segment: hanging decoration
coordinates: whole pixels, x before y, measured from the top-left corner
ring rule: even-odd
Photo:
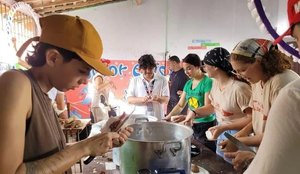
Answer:
[[[40,25],[39,22],[39,17],[33,10],[30,5],[27,4],[23,2],[16,2],[12,0],[8,1],[5,3],[9,5],[9,10],[6,15],[5,20],[4,37],[7,41],[3,43],[5,48],[7,47],[6,51],[5,51],[1,54],[4,55],[2,59],[13,67],[18,67],[19,64],[21,60],[18,61],[18,59],[15,55],[15,44],[13,41],[13,35],[12,30],[15,24],[14,21],[16,12],[19,11],[33,18],[36,28],[34,35],[40,35],[41,31]]]
[[[277,39],[279,36],[272,26],[268,18],[270,15],[267,13],[265,13],[265,7],[262,5],[261,0],[248,0],[248,7],[250,11],[252,16],[256,21],[259,27],[260,31],[264,32],[262,33],[267,33],[267,32],[275,39]],[[283,49],[285,49],[288,53],[292,55],[293,59],[294,62],[298,62],[300,65],[300,56],[298,51],[294,48],[289,45],[282,40],[279,44]]]
[[[33,10],[30,5],[27,4],[23,2],[17,2],[10,6],[10,9],[7,16],[6,23],[6,27],[7,41],[9,46],[10,46],[12,37],[11,29],[13,25],[14,16],[16,12],[16,11],[20,11],[24,12],[32,17],[35,22],[37,30],[37,35],[40,35],[41,30],[39,22],[39,17]]]

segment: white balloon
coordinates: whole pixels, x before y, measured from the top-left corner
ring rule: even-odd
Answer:
[[[268,32],[264,24],[263,24],[259,26],[260,31],[263,33],[268,33]]]
[[[248,8],[251,12],[255,7],[256,9],[254,2],[248,2],[247,6],[248,4]]]
[[[258,16],[256,19],[256,24],[257,22],[258,26],[262,25],[263,23],[260,17]]]
[[[257,9],[256,8],[252,10],[251,13],[252,16],[255,20],[258,16],[259,17]]]
[[[293,58],[293,60],[294,62],[298,62],[298,57],[297,59],[294,55]]]

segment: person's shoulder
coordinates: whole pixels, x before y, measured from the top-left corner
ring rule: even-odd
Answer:
[[[245,82],[244,82],[237,80],[234,79],[234,81],[231,87],[232,88],[239,89],[243,89],[248,88],[246,89],[251,89],[251,86]]]
[[[292,70],[288,69],[289,70],[286,70],[281,73],[275,75],[270,79],[271,85],[276,85],[276,84],[285,86],[287,84],[295,80],[300,78],[298,74]]]
[[[22,85],[28,84],[26,85],[30,84],[30,81],[26,75],[20,71],[14,70],[10,70],[5,72],[0,76],[0,83],[13,84],[15,83],[18,84],[23,87]]]
[[[206,83],[211,83],[212,84],[213,83],[213,79],[209,77],[206,75],[205,74],[203,78]]]
[[[155,79],[160,80],[166,80],[166,77],[162,75],[158,74],[155,74],[154,77]]]
[[[28,77],[23,73],[19,71],[14,70],[10,70],[5,72],[0,76],[0,90],[6,91],[9,90],[10,92],[17,93],[30,92],[31,88],[31,83]]]
[[[185,72],[183,68],[182,67],[179,71],[179,73],[187,75],[185,73]]]
[[[281,73],[279,73],[273,76],[270,80],[274,81],[286,78],[299,78],[299,75],[295,72],[293,70],[288,69],[286,70],[285,70]]]
[[[299,99],[300,97],[300,79],[298,79],[290,83],[283,88],[282,88],[281,92],[284,93],[291,93],[298,94]]]
[[[185,84],[185,86],[190,85],[192,84],[193,80],[194,79],[189,79]]]
[[[134,76],[130,78],[129,82],[130,84],[134,84],[134,85],[142,83],[143,79],[142,76],[138,75],[140,76]]]

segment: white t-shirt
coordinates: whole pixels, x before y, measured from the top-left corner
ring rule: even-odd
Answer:
[[[104,76],[98,73],[93,77],[90,89],[91,91],[90,90],[91,96],[91,108],[98,107],[102,107],[101,102],[101,98],[100,98],[102,94],[105,98],[105,101],[108,105],[108,91],[106,90],[97,90],[95,84],[94,85],[95,78],[99,76],[102,77],[102,81],[104,81],[101,83],[105,83],[105,79],[106,80]]]
[[[235,119],[243,117],[247,115],[242,111],[249,107],[249,103],[251,95],[251,87],[247,84],[245,83],[231,78],[229,82],[226,87],[222,90],[219,88],[219,84],[215,79],[213,82],[212,88],[209,97],[214,108],[216,113],[216,117],[219,124],[223,124],[230,123]]]
[[[272,107],[269,113],[270,116],[267,123],[263,139],[258,151],[254,159],[251,164],[245,172],[247,174],[296,174],[300,173],[300,167],[299,163],[300,159],[300,149],[299,151],[300,143],[300,78],[299,80],[294,81],[286,86],[281,90]]]
[[[57,94],[64,94],[64,92],[62,92],[53,87],[54,88],[52,88],[47,92],[48,96],[52,101],[52,102],[56,102],[55,101]]]
[[[268,117],[269,113],[269,111],[280,90],[286,85],[291,82],[299,78],[299,75],[294,72],[295,71],[289,70],[287,70],[282,73],[278,74],[277,74],[269,79],[263,86],[261,82],[255,83],[257,84],[252,85],[252,97],[250,102],[250,106],[253,108],[252,113],[252,122],[254,133],[263,133],[265,128],[266,121]]]
[[[152,84],[154,79],[154,81],[152,93],[152,95],[163,96],[169,97],[169,90],[168,83],[165,77],[161,76],[162,75],[155,74],[152,80],[149,82],[145,80],[144,79],[143,75],[141,74],[140,76],[134,77],[131,79],[127,90],[127,97],[144,97],[148,95],[143,81],[145,81],[148,89],[150,90]],[[154,103],[153,104],[153,116],[157,117],[159,121],[163,118],[164,114],[163,105],[156,102]],[[147,112],[147,105],[136,105],[135,111],[134,114],[146,114]]]

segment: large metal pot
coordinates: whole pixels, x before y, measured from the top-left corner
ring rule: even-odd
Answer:
[[[135,124],[135,123],[148,122],[155,122],[159,119],[158,118],[153,116],[142,114],[135,114],[131,115],[127,122],[128,125]]]
[[[122,174],[162,173],[172,173],[189,174],[190,172],[191,158],[190,153],[191,155],[191,137],[193,133],[192,129],[183,125],[173,123],[161,122],[147,122],[143,123],[130,125],[134,130],[134,131],[123,146],[121,146],[121,155],[120,153],[121,160],[121,164],[120,168]]]
[[[132,115],[131,115],[129,119],[128,119],[124,125],[125,126],[126,126],[137,123],[148,122],[154,122],[158,120],[157,117],[141,114],[134,114]],[[120,165],[120,148],[113,148],[112,151],[112,157],[114,164],[118,165],[119,167]]]

